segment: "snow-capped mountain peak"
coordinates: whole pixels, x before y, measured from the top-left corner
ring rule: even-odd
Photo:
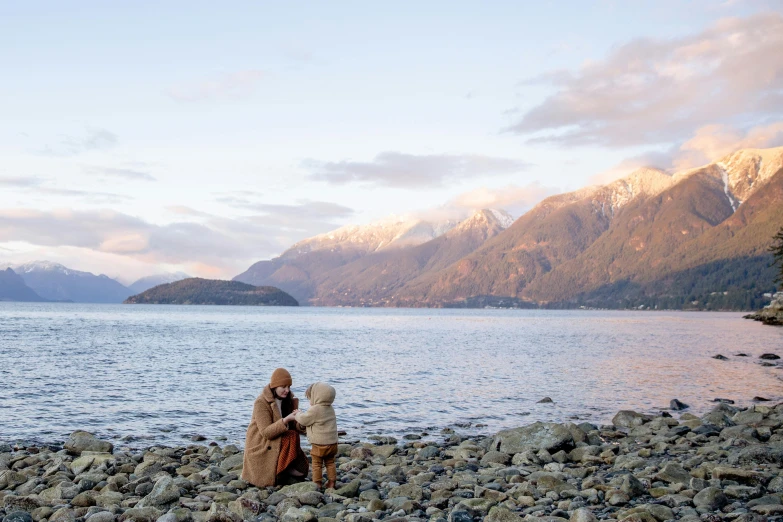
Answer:
[[[714,164],[717,168],[718,172],[724,185],[724,192],[732,207],[736,211],[737,207],[758,189],[766,180],[770,178],[783,167],[783,147],[768,149],[743,149],[726,156]]]
[[[384,249],[418,245],[441,235],[456,226],[457,221],[452,220],[428,221],[413,217],[401,216],[392,216],[387,218],[364,225],[347,225],[332,231],[303,240],[295,244],[280,257],[292,258],[305,253],[321,250],[350,249],[368,253]]]
[[[508,228],[516,220],[509,213],[504,210],[500,209],[488,209],[493,215],[503,229]]]
[[[36,261],[30,262],[14,267],[14,271],[20,274],[26,273],[45,272],[57,272],[65,275],[80,276],[92,276],[93,274],[86,272],[71,269],[61,264],[54,262],[43,260],[45,261]]]
[[[639,197],[648,198],[665,190],[673,184],[673,178],[664,171],[656,168],[644,167],[634,171],[625,177],[598,188],[592,195],[593,206],[597,212],[603,213],[606,217],[613,218],[617,211]]]

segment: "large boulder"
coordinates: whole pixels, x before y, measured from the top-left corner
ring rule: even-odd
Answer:
[[[100,440],[94,435],[86,431],[78,430],[72,433],[64,444],[64,448],[70,452],[79,455],[85,451],[104,453],[113,453],[113,444],[109,442]]]
[[[560,450],[569,451],[574,448],[574,440],[570,430],[560,424],[552,423],[537,422],[529,426],[501,431],[495,436],[492,448],[498,451],[509,454],[521,453],[528,450],[546,450],[552,453]]]
[[[752,465],[764,463],[770,463],[779,465],[783,465],[783,445],[776,444],[772,445],[762,444],[753,444],[735,451],[730,452],[728,459],[729,465]]]
[[[146,507],[163,508],[179,499],[180,495],[180,490],[179,486],[175,484],[173,478],[167,475],[157,480],[151,492],[139,501],[135,507],[142,508]]]
[[[698,508],[703,508],[712,511],[719,510],[730,502],[723,492],[719,488],[709,487],[698,492],[693,499],[693,504]]]
[[[631,410],[621,410],[612,418],[612,424],[617,427],[626,428],[633,428],[641,425],[653,419],[651,416],[642,414]]]

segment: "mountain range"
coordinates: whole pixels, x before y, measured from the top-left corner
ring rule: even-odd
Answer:
[[[0,301],[40,302],[45,300],[26,285],[23,279],[10,268],[4,270],[0,270]]]
[[[708,165],[672,174],[653,168],[643,168],[618,181],[547,198],[511,224],[499,211],[481,210],[462,223],[433,223],[404,220],[349,227],[301,241],[275,259],[256,263],[233,279],[255,285],[274,285],[293,295],[301,304],[368,306],[430,306],[641,307],[719,309],[747,309],[759,306],[773,288],[774,272],[767,249],[775,232],[783,225],[783,148],[740,150]]]
[[[119,282],[105,275],[98,275],[69,268],[57,263],[46,261],[36,261],[8,268],[0,273],[0,300],[25,301],[59,301],[93,303],[121,303],[129,296],[140,293],[157,285],[187,278],[187,274],[182,273],[153,275],[139,279],[127,287]]]

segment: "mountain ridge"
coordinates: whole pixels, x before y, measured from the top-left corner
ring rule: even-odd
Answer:
[[[501,301],[519,306],[573,307],[594,305],[627,307],[635,303],[665,303],[683,306],[696,302],[709,306],[749,306],[772,285],[754,279],[767,277],[765,247],[783,222],[783,147],[768,149],[742,149],[696,168],[670,174],[655,168],[640,168],[613,182],[548,197],[501,231],[476,238],[460,254],[441,257],[449,262],[430,263],[452,235],[460,235],[460,223],[441,236],[413,247],[397,249],[395,254],[372,252],[320,265],[314,258],[307,266],[293,264],[275,268],[302,283],[302,300],[312,304],[370,306],[454,306],[490,304]],[[683,295],[685,287],[711,296],[726,295],[716,288],[708,293],[705,283],[734,289],[728,298],[705,298]],[[285,290],[291,281],[279,276],[276,282]],[[324,259],[336,253],[321,253]]]

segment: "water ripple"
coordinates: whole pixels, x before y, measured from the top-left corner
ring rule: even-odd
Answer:
[[[462,425],[461,430],[491,432],[539,420],[607,422],[618,409],[657,410],[675,397],[691,405],[694,413],[707,412],[716,396],[747,404],[758,394],[778,401],[783,395],[780,367],[760,367],[757,356],[783,345],[783,331],[741,319],[741,314],[707,313],[461,310],[424,310],[146,306],[0,303],[0,440],[60,441],[75,429],[87,428],[114,440],[179,444],[197,433],[213,439],[222,436],[241,446],[254,400],[275,367],[285,366],[294,376],[294,392],[302,398],[307,384],[320,379],[332,383],[338,392],[335,404],[340,426],[352,438],[406,433]],[[710,358],[718,352],[731,357],[727,362]],[[544,395],[553,398],[554,404],[538,404]],[[751,357],[734,357],[741,350]]]

